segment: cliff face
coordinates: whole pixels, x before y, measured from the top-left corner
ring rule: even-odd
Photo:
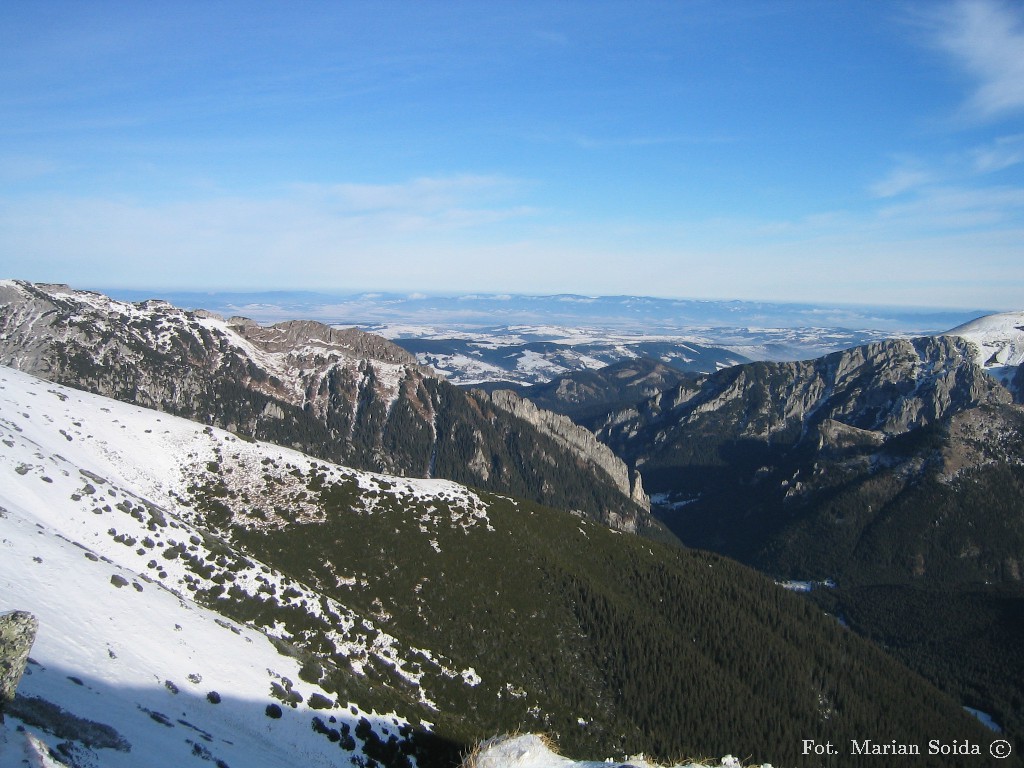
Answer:
[[[585,458],[587,462],[608,475],[622,493],[646,510],[650,510],[650,501],[643,489],[641,479],[638,473],[629,469],[624,462],[620,459],[590,431],[577,425],[568,417],[545,410],[507,390],[496,390],[489,395],[490,401],[500,409],[522,419]]]
[[[524,387],[512,388],[522,397],[528,399],[540,408],[562,414],[589,428],[608,413],[622,409],[672,388],[684,381],[706,378],[706,374],[694,372],[687,373],[671,367],[653,357],[638,357],[619,361],[602,368],[578,370],[557,377],[545,383]]]
[[[204,311],[185,311],[158,300],[131,304],[61,286],[2,281],[0,285],[0,363],[66,384],[302,450],[321,458],[360,468],[416,477],[439,477],[572,510],[627,529],[643,529],[648,522],[644,508],[633,501],[630,484],[612,478],[577,440],[561,438],[445,382],[429,369],[417,365],[413,356],[385,339],[353,329],[336,329],[316,322],[292,321],[264,327],[244,318],[223,319]]]

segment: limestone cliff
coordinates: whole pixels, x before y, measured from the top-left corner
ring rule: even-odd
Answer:
[[[954,412],[983,404],[1004,404],[1011,401],[1010,393],[974,363],[972,348],[963,340],[955,337],[926,337],[909,340],[899,339],[862,346],[809,361],[778,363],[753,363],[724,370],[695,385],[688,382],[651,398],[628,411],[610,414],[597,433],[623,457],[643,463],[659,452],[676,451],[679,443],[698,436],[746,440],[775,445],[794,445],[810,435],[817,439],[819,425],[831,420],[833,433],[839,425],[892,437],[935,422]]]
[[[589,462],[607,474],[623,494],[645,509],[650,510],[650,501],[643,489],[640,474],[631,470],[607,446],[600,442],[592,432],[576,424],[568,417],[541,409],[528,400],[521,398],[509,390],[496,390],[490,394],[490,399],[497,407],[529,423],[586,458]]]

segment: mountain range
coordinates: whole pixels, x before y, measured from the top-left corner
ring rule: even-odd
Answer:
[[[245,316],[267,325],[291,319],[316,320],[330,325],[390,328],[412,335],[432,335],[441,329],[471,333],[498,327],[535,329],[570,328],[617,330],[621,332],[656,334],[694,328],[739,339],[760,331],[792,331],[773,338],[786,343],[806,343],[823,333],[928,334],[964,323],[990,313],[980,309],[947,310],[912,307],[827,305],[730,300],[678,299],[623,295],[616,296],[483,294],[435,295],[420,293],[369,292],[350,294],[292,291],[235,292],[211,290],[199,292],[165,291],[159,297],[183,308],[203,308],[227,316]],[[152,291],[93,288],[122,301],[139,302],[154,298]]]
[[[66,287],[0,282],[0,363],[0,395],[3,453],[1,582],[11,606],[40,614],[40,639],[11,716],[68,765],[166,765],[169,756],[228,765],[290,764],[280,753],[249,754],[266,732],[311,763],[452,765],[473,742],[509,730],[545,731],[571,756],[741,754],[786,765],[819,765],[801,741],[957,739],[985,745],[992,737],[960,705],[991,711],[1016,743],[1021,732],[1017,648],[1021,636],[1021,412],[1010,391],[978,363],[1012,361],[960,336],[882,341],[802,362],[758,362],[686,374],[654,360],[623,360],[605,371],[575,372],[534,390],[535,401],[501,389],[469,391],[453,386],[381,337],[299,321],[269,327],[147,301],[134,305]],[[831,585],[801,596],[777,586],[784,578]],[[491,459],[487,476],[473,468],[475,449]],[[579,425],[546,407],[571,403]],[[237,672],[218,676],[222,655],[237,661]],[[871,756],[844,756],[842,765],[874,764]]]
[[[1020,405],[1020,360],[1014,355],[1021,336],[1005,332],[1024,324],[1019,315],[974,322],[960,333],[874,343],[803,362],[746,364],[687,380],[628,407],[614,409],[588,422],[603,441],[642,475],[656,514],[687,545],[720,552],[756,567],[778,579],[834,586],[814,591],[813,599],[969,704],[997,714],[997,720],[1017,735],[1024,730],[1021,682],[1024,672],[1016,649],[1024,639],[1024,584],[1024,413]]]
[[[452,296],[382,293],[336,295],[302,292],[213,293],[172,293],[162,296],[181,307],[210,309],[225,316],[244,315],[267,325],[292,319],[315,319],[333,326],[353,326],[390,339],[453,383],[470,386],[499,381],[514,385],[542,384],[561,376],[641,357],[651,357],[682,371],[710,373],[722,367],[752,360],[800,360],[871,342],[935,332],[974,319],[984,312],[788,304],[765,302],[670,299],[637,296],[523,295],[476,294]],[[149,293],[120,290],[109,295],[135,302],[151,298]]]

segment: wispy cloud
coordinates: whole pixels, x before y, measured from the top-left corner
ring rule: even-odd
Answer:
[[[879,211],[879,217],[884,220],[898,221],[902,226],[915,229],[926,228],[939,233],[958,229],[967,230],[977,227],[1012,224],[1019,221],[1024,214],[1024,189],[1013,187],[992,187],[976,188],[949,186],[937,186],[923,191],[914,199],[885,207]]]
[[[500,176],[468,175],[447,177],[422,177],[399,183],[383,184],[354,183],[298,185],[294,188],[304,195],[321,201],[344,213],[390,212],[420,215],[438,214],[445,215],[454,210],[485,209],[495,202],[511,197],[523,186],[522,182]]]
[[[1000,185],[1000,179],[990,176],[1024,162],[1024,133],[997,137],[981,144],[965,148],[937,159],[906,155],[895,158],[893,168],[885,175],[867,188],[872,197],[884,200],[900,197],[907,199],[951,199],[951,191],[956,190],[958,199],[987,200],[1002,208],[1007,200],[1017,199],[1019,189]]]
[[[974,119],[989,120],[1024,109],[1024,13],[1019,5],[1010,5],[999,0],[958,0],[933,17],[935,42],[953,58],[975,81],[974,90],[966,105],[968,116]]]
[[[934,174],[912,161],[903,160],[883,178],[871,186],[869,191],[875,198],[891,198],[918,189],[934,180]]]
[[[1024,133],[1008,136],[1000,137],[991,143],[974,149],[973,154],[974,169],[980,173],[991,173],[1003,170],[1024,162]]]

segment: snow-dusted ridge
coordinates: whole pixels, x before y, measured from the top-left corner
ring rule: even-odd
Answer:
[[[470,330],[402,324],[364,324],[359,327],[392,340],[415,355],[420,364],[433,368],[455,384],[470,385],[490,382],[543,383],[574,372],[597,369],[637,357],[650,357],[679,370],[708,373],[753,360],[788,360],[807,359],[867,342],[885,340],[893,333],[868,330],[857,331],[812,327],[789,328],[767,327],[648,326],[632,330],[619,328],[545,325],[518,325],[477,327]]]
[[[471,685],[479,681],[472,670],[453,669],[439,654],[406,647],[372,621],[263,564],[235,552],[199,526],[197,489],[220,462],[245,486],[245,466],[276,462],[291,469],[278,476],[352,483],[367,489],[388,486],[398,499],[444,499],[421,517],[421,525],[488,526],[485,504],[465,488],[446,481],[392,478],[328,465],[281,447],[241,440],[230,433],[61,386],[6,368],[0,368],[0,608],[29,610],[40,619],[40,630],[19,695],[44,699],[74,716],[106,725],[117,737],[90,750],[66,735],[61,738],[31,725],[28,731],[53,748],[70,739],[68,760],[99,766],[161,766],[216,763],[229,766],[346,765],[360,755],[355,739],[384,741],[408,733],[409,724],[394,715],[375,716],[300,676],[300,660],[280,653],[270,638],[300,640],[286,624],[241,624],[203,606],[225,590],[240,603],[270,601],[303,613],[357,673],[368,662],[389,667],[430,703],[429,692],[419,685],[425,668]],[[29,742],[15,729],[21,718],[9,716],[6,730],[0,730],[0,768],[19,765]],[[253,512],[273,507],[273,496],[253,491]],[[281,523],[267,514],[263,525]],[[267,717],[268,706],[281,716]]]
[[[349,329],[334,329],[314,323],[295,321],[264,328],[243,317],[225,317],[203,310],[189,311],[156,299],[133,304],[88,291],[78,291],[62,285],[34,285],[18,281],[0,280],[0,300],[18,307],[14,325],[37,331],[39,337],[4,362],[20,370],[34,370],[23,361],[40,351],[36,346],[48,343],[53,319],[46,303],[56,304],[70,315],[60,325],[60,333],[68,334],[88,347],[99,350],[104,344],[104,329],[118,328],[143,346],[160,353],[173,354],[177,348],[217,349],[217,365],[222,368],[247,361],[261,372],[251,384],[255,389],[299,406],[306,404],[310,381],[333,369],[348,370],[355,378],[366,378],[367,360],[372,360],[375,387],[384,402],[393,402],[416,359],[382,341],[375,349],[373,338]],[[37,305],[31,298],[41,293],[45,303]]]
[[[497,411],[474,394],[454,388],[435,372],[418,364],[415,356],[383,338],[352,328],[338,328],[311,321],[292,320],[267,327],[241,317],[221,318],[203,310],[187,311],[153,299],[131,304],[65,286],[0,280],[0,364],[83,389],[293,447],[333,462],[401,476],[439,476],[502,494],[531,484],[546,436]],[[568,484],[546,477],[530,498],[563,509],[575,508],[582,493],[589,500],[587,512],[602,521],[623,519],[643,525],[653,523],[589,455],[565,443],[558,448],[559,462],[578,462],[584,469]],[[475,442],[482,456],[494,454],[509,472],[492,472],[492,462],[465,462],[461,452],[467,440]],[[511,443],[502,436],[522,430],[527,439]],[[556,474],[549,464],[539,470],[545,476]]]

